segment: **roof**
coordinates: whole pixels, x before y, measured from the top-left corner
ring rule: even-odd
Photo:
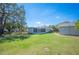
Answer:
[[[65,21],[60,23],[56,26],[59,27],[70,26],[75,26],[75,22],[74,22]]]
[[[46,26],[43,26],[39,27],[28,27],[28,29],[39,28],[49,28]]]

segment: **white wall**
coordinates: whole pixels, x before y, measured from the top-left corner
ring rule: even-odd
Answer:
[[[62,27],[60,28],[59,29],[59,33],[62,34],[73,35],[79,35],[79,30],[78,30],[74,27]]]
[[[31,33],[45,33],[50,31],[50,29],[49,28],[45,28],[46,31],[44,32],[40,32],[37,30],[39,32],[33,32],[33,28],[28,28],[28,32]]]

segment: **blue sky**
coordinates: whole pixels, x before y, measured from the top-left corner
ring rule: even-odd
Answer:
[[[25,3],[27,4],[23,4],[25,8],[26,14],[26,18],[27,20],[26,21],[28,26],[32,26],[43,25],[55,25],[61,22],[66,21],[77,21],[75,20],[79,18],[79,4],[69,3],[71,4],[64,3],[66,4],[62,3],[64,4],[58,3]]]

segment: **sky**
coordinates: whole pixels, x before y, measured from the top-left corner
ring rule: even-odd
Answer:
[[[68,4],[70,3],[25,3],[27,4],[23,4],[25,8],[26,16],[27,21],[26,19],[26,21],[28,26],[31,27],[41,25],[39,26],[44,25],[55,25],[61,22],[66,21],[72,21],[70,22],[76,21],[79,17],[79,4],[75,3],[76,4],[72,3]]]

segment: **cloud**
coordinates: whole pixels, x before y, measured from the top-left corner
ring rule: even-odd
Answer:
[[[36,22],[36,24],[41,24],[41,22]]]
[[[34,23],[36,23],[35,26],[38,27],[45,26],[49,26],[50,24],[45,23],[38,21],[36,22]]]
[[[61,16],[56,16],[57,19],[61,18],[59,17]]]
[[[36,23],[35,27],[36,26],[43,26],[45,24],[39,21],[34,23]]]

